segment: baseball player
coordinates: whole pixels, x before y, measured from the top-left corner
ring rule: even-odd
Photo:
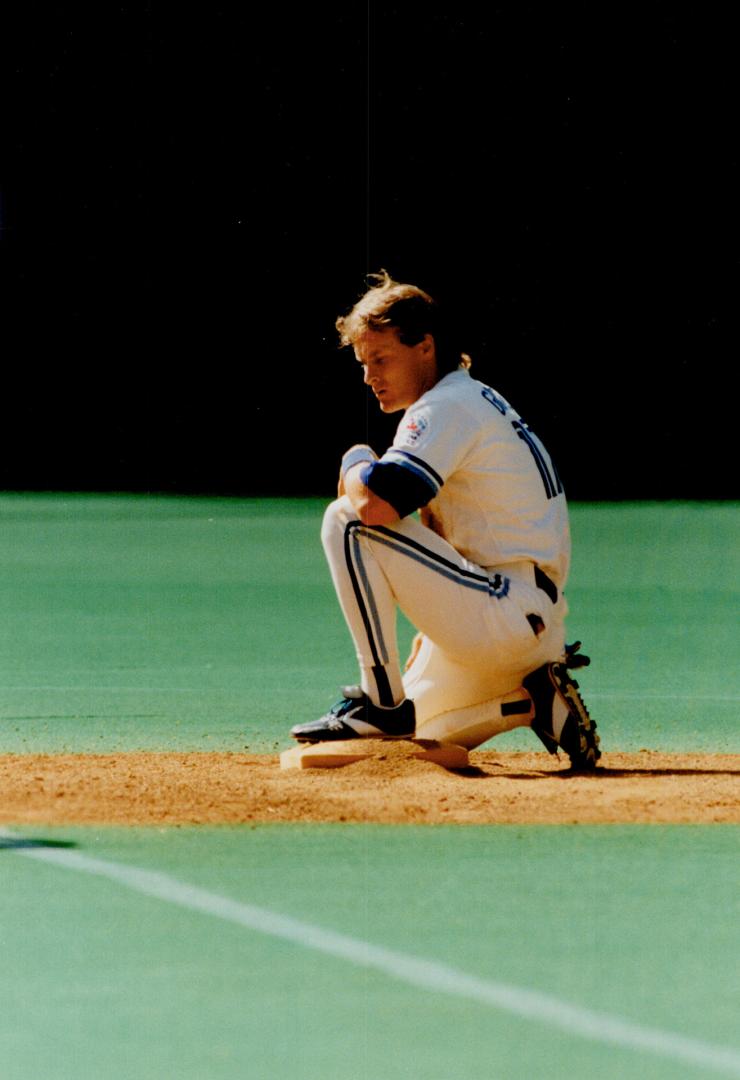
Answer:
[[[384,270],[347,315],[336,320],[342,345],[351,346],[383,413],[403,412],[392,446],[379,458],[367,444],[353,446],[341,460],[338,498],[326,509],[321,536],[339,602],[356,647],[361,678],[323,718],[293,727],[291,736],[307,742],[368,737],[422,737],[472,748],[515,726],[531,726],[552,754],[563,748],[575,769],[593,769],[600,755],[595,727],[568,670],[589,662],[565,644],[566,586],[571,553],[566,500],[558,474],[543,444],[501,394],[471,377],[469,358],[461,352],[437,302],[418,287],[393,281]],[[397,606],[419,631],[402,673],[396,634]]]

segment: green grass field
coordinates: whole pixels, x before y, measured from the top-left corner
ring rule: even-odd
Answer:
[[[0,1080],[165,1080],[479,1080],[740,1077],[738,942],[739,829],[734,826],[471,827],[297,826],[140,828],[62,827],[2,828]],[[318,540],[320,501],[232,500],[157,497],[6,494],[0,497],[0,600],[2,604],[0,751],[7,753],[152,749],[282,750],[290,724],[319,714],[355,675],[353,654],[329,582]],[[594,660],[580,680],[605,748],[740,752],[736,650],[739,507],[733,503],[574,505],[569,630]],[[535,748],[531,733],[517,730],[491,744],[504,749]]]

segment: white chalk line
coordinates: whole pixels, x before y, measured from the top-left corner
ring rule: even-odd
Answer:
[[[447,965],[383,947],[211,892],[160,873],[102,860],[68,849],[17,846],[10,850],[27,858],[108,879],[133,891],[273,937],[377,971],[425,991],[441,993],[467,999],[557,1029],[574,1036],[635,1051],[642,1051],[730,1076],[740,1078],[740,1051],[691,1039],[672,1032],[652,1028],[565,1002],[554,996],[471,975]],[[0,827],[0,836],[17,842],[23,838]]]

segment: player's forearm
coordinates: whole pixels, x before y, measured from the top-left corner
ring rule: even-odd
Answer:
[[[373,525],[387,525],[399,520],[399,515],[391,504],[377,496],[367,487],[362,478],[362,473],[365,466],[358,464],[349,469],[344,478],[344,491],[349,498],[359,518],[364,524]]]
[[[358,516],[364,524],[375,525],[386,525],[399,520],[399,515],[392,505],[376,495],[369,489],[363,478],[365,470],[377,457],[370,447],[364,444],[359,444],[350,448],[343,457],[340,472],[338,494],[348,496]]]

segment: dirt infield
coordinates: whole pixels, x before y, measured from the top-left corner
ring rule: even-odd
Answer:
[[[93,824],[140,825],[294,822],[367,822],[409,824],[440,823],[479,824],[740,823],[740,754],[605,753],[599,770],[591,775],[571,774],[563,761],[542,753],[471,752],[469,768],[451,772],[433,763],[411,759],[403,744],[384,744],[381,755],[335,769],[281,770],[278,756],[234,753],[156,753],[130,752],[114,754],[0,755],[0,822],[18,824]]]

